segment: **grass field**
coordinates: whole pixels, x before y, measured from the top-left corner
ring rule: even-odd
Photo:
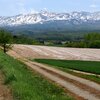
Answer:
[[[36,62],[47,64],[52,66],[53,67],[59,68],[59,69],[72,74],[80,77],[94,81],[100,84],[100,77],[96,76],[99,74],[100,74],[100,62],[88,61],[76,61],[64,60],[60,60],[46,59],[35,59]],[[79,73],[75,73],[75,72],[68,70],[71,69],[82,71],[97,74],[95,75],[87,75],[83,74],[85,75]]]
[[[27,70],[27,66],[26,66],[22,63],[16,60],[0,51],[0,70],[4,73],[5,77],[5,81],[4,84],[9,85],[12,89],[14,100],[72,100],[72,98],[65,94],[62,89],[58,88],[59,87],[55,85],[57,84],[54,84],[48,81],[41,76],[34,72],[29,70],[28,68]]]
[[[82,71],[96,74],[100,74],[100,62],[92,61],[81,61],[67,60],[60,60],[46,59],[35,59],[35,61],[42,63],[48,64],[54,66],[56,66],[64,68],[72,69]]]

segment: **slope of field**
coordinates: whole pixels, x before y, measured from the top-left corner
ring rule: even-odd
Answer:
[[[19,54],[15,51],[11,51],[13,52],[9,52],[9,56],[10,55],[13,57],[18,59],[28,66],[33,70],[34,70],[39,73],[45,77],[58,84],[64,88],[66,89],[64,90],[70,91],[68,92],[72,94],[70,95],[72,95],[76,98],[78,99],[76,100],[100,100],[100,85],[92,81],[88,80],[72,75],[68,73],[66,73],[62,71],[55,68],[53,68],[49,66],[34,62],[30,61],[29,59],[25,58],[25,56],[20,55],[20,52]],[[25,55],[28,53],[24,54]]]
[[[48,64],[54,66],[63,67],[61,68],[65,68],[68,69],[66,68],[71,69],[82,71],[91,73],[98,74],[100,75],[100,62],[92,61],[81,61],[67,60],[60,60],[46,59],[35,59],[35,61],[42,63]]]
[[[41,46],[25,45],[14,45],[13,50],[19,54],[20,55],[24,57],[30,58],[34,59],[32,58],[44,58],[48,59],[46,58],[51,59],[60,59],[75,60],[87,60],[96,61],[100,61],[100,49],[87,49],[83,48],[85,49],[75,48],[69,48],[55,47]]]
[[[56,85],[49,82],[40,75],[36,73],[35,72],[28,69],[27,70],[27,66],[20,62],[7,55],[0,51],[0,66],[2,66],[1,71],[3,71],[4,74],[6,78],[5,79],[5,84],[7,84],[8,86],[8,84],[12,87],[12,91],[14,96],[14,100],[72,100],[71,98],[64,93],[62,89],[58,88]],[[1,100],[9,100],[7,99],[0,99]]]

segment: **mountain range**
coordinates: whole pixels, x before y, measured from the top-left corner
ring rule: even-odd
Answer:
[[[100,21],[100,12],[88,13],[90,12],[80,12],[64,13],[54,13],[46,11],[42,11],[39,13],[35,13],[31,14],[33,13],[27,14],[21,14],[16,16],[6,17],[1,16],[0,19],[0,24],[1,26],[12,25],[10,26],[17,25],[32,24],[36,24],[38,23],[42,24],[49,21],[64,21],[64,20],[68,21],[69,25],[71,21],[72,22],[74,22],[72,23],[77,25],[78,24],[87,23],[85,22],[90,23],[94,23],[98,21]]]
[[[57,13],[46,11],[42,11],[37,13],[21,14],[20,15],[5,17],[7,16],[0,16],[0,27],[6,28],[10,30],[23,31],[39,31],[37,30],[44,31],[64,31],[62,30],[67,31],[99,31],[100,29],[100,12],[92,12],[94,13],[88,12],[79,12],[63,13]]]

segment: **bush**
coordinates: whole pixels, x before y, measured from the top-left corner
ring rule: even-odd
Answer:
[[[94,40],[96,41],[92,41],[89,43],[89,47],[92,48],[100,48],[100,40]]]

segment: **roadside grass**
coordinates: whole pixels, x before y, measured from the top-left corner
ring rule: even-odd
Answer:
[[[100,75],[100,62],[92,61],[80,61],[66,60],[61,60],[47,59],[34,59],[36,60],[32,60],[40,63],[51,65],[49,66],[54,67],[69,73],[83,78],[91,80],[100,84],[100,77],[97,75]],[[77,73],[69,69],[72,69],[80,71],[87,72],[95,74],[96,75],[87,75],[79,73]]]
[[[26,65],[25,65],[19,61],[5,54],[1,51],[0,52],[0,67],[1,65],[0,69],[3,73],[5,76],[5,80],[4,84],[8,85],[12,88],[12,92],[14,99],[15,100],[72,100],[72,98],[64,93],[63,89],[60,88],[55,84],[51,82],[50,82],[44,78],[39,74],[28,69]]]

